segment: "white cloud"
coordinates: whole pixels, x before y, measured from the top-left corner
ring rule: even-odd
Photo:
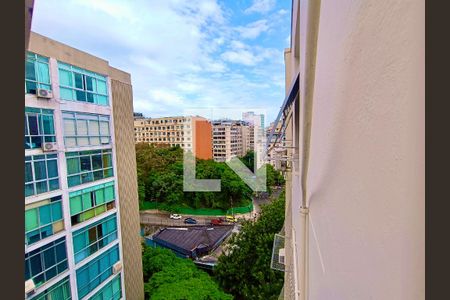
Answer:
[[[135,111],[139,111],[148,116],[157,116],[181,114],[186,107],[210,107],[252,105],[256,103],[262,107],[274,102],[281,102],[284,96],[284,87],[280,87],[279,78],[274,82],[272,77],[276,72],[284,76],[282,45],[277,49],[259,46],[250,46],[242,41],[250,38],[258,45],[258,39],[273,23],[270,17],[240,27],[230,23],[230,13],[216,0],[169,0],[161,1],[137,0],[133,1],[121,0],[99,0],[95,1],[81,0],[48,0],[36,2],[33,18],[32,30],[69,45],[107,60],[113,66],[131,73]]]
[[[236,29],[240,34],[242,38],[253,39],[257,37],[262,33],[268,30],[269,26],[267,20],[262,19],[264,20],[259,20],[251,23],[244,27],[241,26],[236,28]]]
[[[275,7],[276,1],[277,0],[253,0],[253,2],[251,6],[244,11],[246,13],[266,13],[273,9]]]

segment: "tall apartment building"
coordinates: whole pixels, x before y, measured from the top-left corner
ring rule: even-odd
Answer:
[[[285,160],[287,152],[286,143],[286,138],[282,129],[282,121],[279,121],[275,127],[275,122],[271,122],[269,127],[266,129],[267,147],[268,152],[267,157],[268,163],[270,163],[275,169],[280,170],[285,170]]]
[[[246,138],[250,136],[248,123],[242,121],[226,120],[217,120],[212,122],[213,157],[215,161],[222,162],[228,161],[234,157],[240,157],[246,155],[247,147],[250,143]]]
[[[284,229],[284,257],[282,261],[285,265],[284,299],[425,299],[425,178],[424,174],[425,140],[425,91],[424,70],[425,66],[424,1],[417,0],[392,2],[384,0],[353,1],[349,0],[333,1],[293,0],[292,10],[291,47],[285,51],[286,79],[286,96],[279,115],[288,116],[285,130],[289,156],[286,189],[286,215]]]
[[[136,162],[134,153],[132,88],[130,74],[111,67],[107,61],[38,34],[31,32],[26,57],[25,82],[24,144],[25,152],[25,299],[144,299],[142,269],[137,187]]]
[[[136,143],[146,143],[160,145],[179,146],[186,151],[192,152],[197,158],[206,159],[212,159],[212,130],[211,123],[205,118],[197,116],[177,116],[173,117],[151,118],[135,118],[134,123],[134,134]]]
[[[252,140],[251,150],[255,151],[255,156],[256,168],[258,169],[265,163],[264,156],[265,147],[266,141],[266,136],[264,128],[265,128],[264,114],[256,114],[253,112],[244,112],[242,115],[242,119],[246,122],[251,126],[252,134],[253,139]]]

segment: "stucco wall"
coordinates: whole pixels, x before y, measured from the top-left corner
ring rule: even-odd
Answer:
[[[313,104],[313,113],[307,197],[310,207],[309,246],[309,299],[424,299],[424,210],[425,206],[424,175],[424,1],[418,0],[403,1],[381,0],[354,1],[350,0],[321,0]],[[306,18],[307,11],[300,11],[300,19]],[[304,97],[302,84],[299,98]],[[301,35],[301,45],[307,44]]]
[[[194,135],[193,140],[195,140],[195,154],[197,158],[204,159],[212,159],[212,127],[210,122],[206,120],[194,120],[195,124],[195,131]]]
[[[114,131],[116,144],[117,172],[120,212],[120,220],[123,255],[124,277],[126,298],[132,300],[140,300],[144,299],[144,292],[142,266],[141,249],[139,208],[137,186],[137,174],[135,150],[133,118],[132,86],[128,84],[115,80],[111,80],[111,88],[113,100]]]

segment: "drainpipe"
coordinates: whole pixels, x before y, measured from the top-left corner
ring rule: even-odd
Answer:
[[[300,300],[305,300],[309,298],[308,284],[308,265],[309,267],[308,259],[309,239],[308,235],[309,231],[309,209],[306,196],[307,194],[307,183],[310,153],[310,148],[313,102],[315,75],[318,36],[321,0],[309,0],[306,4],[306,25],[306,33],[304,47],[305,47],[304,58],[302,62],[304,65],[304,73],[302,77],[304,81],[302,95],[303,101],[303,105],[302,109],[303,115],[300,119],[301,123],[302,137],[301,144],[301,168],[300,173],[302,196],[300,211],[301,223],[300,242],[300,258],[299,270],[300,292]],[[299,131],[297,136],[301,136]]]

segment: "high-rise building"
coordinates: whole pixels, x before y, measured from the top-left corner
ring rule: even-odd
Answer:
[[[259,169],[265,162],[264,158],[266,158],[264,154],[266,141],[266,135],[264,129],[265,128],[264,121],[264,114],[256,114],[250,111],[251,112],[245,112],[242,114],[242,118],[244,121],[249,123],[252,128],[253,134],[252,133],[253,139],[253,143],[251,149],[254,151],[255,155],[256,168]]]
[[[158,145],[175,146],[179,146],[186,151],[192,152],[197,158],[206,159],[212,159],[212,134],[211,123],[205,118],[197,116],[174,116],[176,117],[146,118],[135,117],[134,124],[134,134],[136,143],[146,143]]]
[[[212,122],[212,126],[213,132],[212,136],[213,146],[213,157],[215,161],[222,162],[228,161],[234,157],[240,157],[246,155],[247,146],[250,142],[247,139],[249,132],[248,124],[242,121],[226,120],[217,120]]]
[[[132,91],[130,74],[111,67],[107,61],[38,34],[31,32],[26,57],[25,80],[24,146],[25,150],[25,299],[144,299],[142,269],[137,186],[136,163],[133,136],[133,114]]]

